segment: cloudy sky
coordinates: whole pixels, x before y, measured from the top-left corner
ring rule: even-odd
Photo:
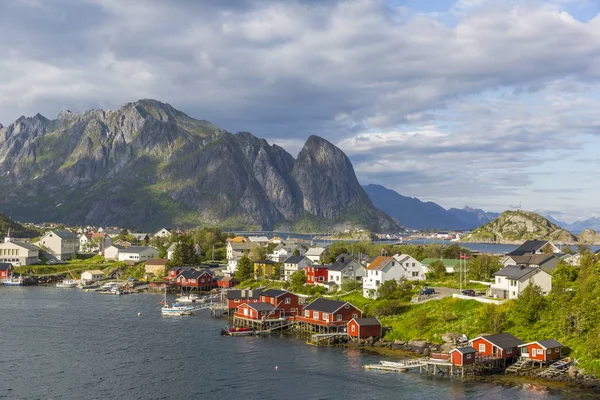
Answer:
[[[273,1],[247,0],[5,0],[0,5],[0,122],[7,125],[22,115],[40,113],[53,119],[61,109],[116,108],[138,98],[154,98],[168,103],[194,117],[207,119],[231,132],[246,130],[283,146],[295,156],[308,136],[316,133],[341,147],[351,157],[361,183],[380,183],[408,196],[435,201],[446,207],[470,205],[498,212],[522,202],[523,209],[552,211],[552,215],[568,221],[600,215],[600,113],[600,0],[356,0],[346,1],[324,0]]]

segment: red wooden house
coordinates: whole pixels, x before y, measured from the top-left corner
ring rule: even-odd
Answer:
[[[319,283],[324,283],[328,281],[328,265],[313,265],[305,268],[306,278],[306,283],[312,285]]]
[[[240,305],[248,303],[256,303],[260,301],[261,290],[227,290],[225,296],[227,304],[229,310],[233,310],[237,309]]]
[[[456,348],[450,351],[450,358],[453,365],[464,366],[476,364],[475,363],[477,351],[474,347],[468,346],[464,347]]]
[[[217,286],[220,288],[232,288],[239,282],[233,277],[221,277],[217,282]]]
[[[508,333],[497,334],[478,337],[469,341],[469,344],[477,350],[477,355],[480,356],[491,356],[489,357],[508,359],[515,358],[520,355],[520,351],[519,347],[525,343],[521,340]]]
[[[303,304],[300,304],[299,296],[284,290],[269,289],[261,293],[260,298],[260,302],[268,303],[282,310],[284,316],[288,317],[302,315]]]
[[[179,274],[183,271],[183,267],[172,267],[174,268],[170,268],[168,272],[168,279],[173,280],[175,280]]]
[[[362,311],[351,304],[347,302],[319,298],[304,307],[303,315],[297,317],[297,321],[316,327],[333,327],[337,328],[342,327],[346,327],[349,321],[354,318],[362,318]]]
[[[6,279],[12,275],[13,268],[12,264],[8,263],[0,263],[0,279]]]
[[[548,340],[543,340],[520,345],[520,353],[522,358],[527,358],[531,360],[542,362],[556,360],[561,358],[561,350],[563,345],[555,340],[552,339]]]
[[[183,287],[188,288],[195,288],[199,290],[210,290],[216,287],[216,283],[214,279],[213,275],[210,271],[206,270],[200,270],[192,269],[180,272],[176,279],[177,284]]]
[[[347,331],[348,335],[355,338],[382,337],[382,326],[380,321],[376,318],[352,318],[347,324]]]
[[[258,302],[256,303],[250,303],[242,304],[238,307],[236,312],[234,313],[234,317],[252,320],[260,320],[264,321],[281,319],[283,316],[283,311],[268,303]]]

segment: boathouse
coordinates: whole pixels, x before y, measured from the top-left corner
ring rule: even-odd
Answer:
[[[12,275],[13,268],[12,264],[8,263],[0,263],[0,279],[6,279],[10,276]]]
[[[204,291],[213,289],[217,285],[211,272],[207,270],[201,270],[191,269],[189,270],[184,270],[177,276],[176,280],[177,284],[185,288],[195,289]]]
[[[297,317],[297,321],[307,330],[327,333],[332,332],[337,332],[343,328],[346,328],[349,321],[354,318],[361,318],[363,312],[350,303],[322,298],[318,298],[305,307],[302,315]]]
[[[261,290],[239,290],[233,289],[231,290],[227,290],[225,294],[225,298],[227,303],[227,307],[229,310],[233,310],[237,309],[240,305],[248,303],[255,303],[259,302],[260,298]]]
[[[323,284],[328,281],[328,265],[320,264],[322,265],[314,265],[305,267],[306,279],[306,283],[310,285]]]
[[[522,359],[529,359],[533,361],[543,362],[556,360],[561,358],[561,350],[564,345],[553,339],[548,340],[543,340],[524,344],[520,346],[520,354]]]
[[[453,365],[462,366],[474,365],[475,363],[477,351],[474,347],[469,346],[465,347],[456,348],[450,351],[450,358]]]
[[[282,315],[282,310],[279,309],[268,303],[258,302],[256,303],[248,303],[240,305],[237,310],[234,314],[234,317],[246,319],[251,320],[258,320],[262,321],[273,320],[277,320],[281,319]]]
[[[352,337],[362,339],[372,337],[382,337],[382,325],[380,321],[376,318],[372,317],[373,318],[352,318],[347,324],[347,334]]]
[[[235,277],[228,276],[220,278],[217,282],[217,286],[220,288],[233,288],[238,282]]]
[[[468,343],[477,350],[477,356],[487,356],[495,358],[508,359],[516,358],[520,356],[520,346],[524,344],[523,341],[508,333],[501,333],[492,335],[480,336],[472,340]]]
[[[262,302],[271,304],[281,310],[284,316],[289,317],[300,315],[302,314],[302,306],[300,303],[299,296],[293,293],[283,290],[270,289],[262,292],[260,296],[260,301]]]

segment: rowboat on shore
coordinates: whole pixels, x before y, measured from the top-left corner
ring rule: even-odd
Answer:
[[[221,331],[221,335],[226,336],[251,336],[255,334],[256,332],[253,328],[249,328],[224,327]]]

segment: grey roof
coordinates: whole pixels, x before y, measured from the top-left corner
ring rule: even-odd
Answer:
[[[549,339],[547,340],[542,340],[525,344],[522,346],[528,345],[533,343],[537,343],[543,347],[545,349],[549,349],[563,347],[561,343],[554,339]]]
[[[291,256],[284,261],[284,263],[289,264],[297,264],[301,262],[305,257],[306,256]]]
[[[231,290],[227,290],[226,293],[226,298],[229,299],[258,299],[262,292],[261,290],[245,290],[233,289]]]
[[[321,298],[318,298],[312,302],[303,309],[308,310],[312,310],[330,313],[334,312],[346,304],[346,302]]]
[[[509,265],[494,273],[494,276],[503,276],[515,280],[521,280],[525,278],[529,275],[531,275],[540,270],[539,268],[535,267],[519,266],[513,265]]]
[[[276,308],[272,305],[268,303],[260,302],[256,302],[258,303],[246,303],[248,306],[258,311],[271,311],[275,309]]]
[[[62,239],[78,239],[78,235],[72,232],[64,230],[59,230],[55,231],[52,231],[53,233]]]
[[[12,243],[23,248],[30,250],[41,250],[36,246],[28,243],[16,241],[13,241],[9,243]]]
[[[268,289],[268,290],[263,291],[261,295],[265,296],[272,297],[276,298],[290,292],[283,290],[272,289]]]
[[[7,270],[11,267],[13,266],[9,263],[0,263],[0,270]]]
[[[467,347],[462,347],[453,349],[452,351],[456,350],[462,354],[477,353],[477,350],[471,346],[465,346]]]
[[[139,253],[146,250],[154,248],[147,246],[130,246],[130,247],[120,250],[120,253]]]
[[[185,270],[181,271],[178,277],[181,276],[187,279],[191,279],[199,277],[205,273],[212,275],[209,271],[205,270],[188,269],[190,270]]]
[[[543,247],[543,246],[549,242],[546,240],[526,240],[523,244],[513,251],[507,254],[508,256],[519,255],[524,255],[530,253],[534,253]]]
[[[356,261],[351,258],[344,258],[343,260],[338,258],[334,263],[329,265],[329,270],[336,271],[341,271],[343,270],[350,264],[354,261]]]
[[[523,341],[508,333],[502,333],[496,334],[491,335],[483,336],[484,339],[496,346],[502,349],[507,349],[517,347],[525,343]]]
[[[230,245],[233,250],[249,250],[256,244],[248,243],[243,243],[229,242],[228,244]]]
[[[381,323],[377,318],[371,317],[367,318],[354,318],[354,319],[359,326],[381,326]]]

